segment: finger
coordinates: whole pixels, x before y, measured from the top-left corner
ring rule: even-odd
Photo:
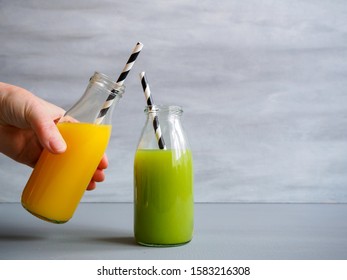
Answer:
[[[92,180],[92,181],[99,182],[103,182],[105,179],[105,174],[103,170],[97,169],[93,175]]]
[[[89,191],[94,190],[96,187],[96,182],[94,181],[90,181],[90,182],[87,187],[86,190]]]
[[[98,166],[98,169],[106,169],[108,166],[108,159],[106,154],[104,154]]]
[[[105,180],[105,174],[103,170],[103,169],[107,168],[108,164],[107,156],[105,155],[104,155],[98,167],[98,168],[93,175],[93,176],[90,182],[87,187],[87,190],[90,191],[95,189],[96,188],[96,184],[97,182],[101,182]]]
[[[31,106],[28,109],[28,120],[32,128],[36,134],[39,140],[43,147],[49,149],[47,150],[53,153],[61,153],[65,151],[67,147],[65,142],[58,129],[54,121],[57,118],[52,118],[52,116],[57,116],[63,113],[63,111],[57,107],[52,106],[49,108],[56,111],[52,111],[46,112],[47,107],[41,106],[42,104],[40,102],[36,102],[36,106]]]
[[[55,153],[62,153],[66,150],[67,146],[57,127],[54,123],[55,122],[46,120],[48,121],[44,121],[39,124],[38,125],[34,130],[36,133],[43,147],[47,148],[50,152]]]

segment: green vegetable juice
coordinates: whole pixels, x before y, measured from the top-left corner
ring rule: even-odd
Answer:
[[[187,243],[191,240],[193,231],[193,178],[192,155],[190,150],[152,150],[140,149],[136,151],[134,166],[134,187],[135,191],[134,196],[135,205],[134,218],[134,228],[136,241],[141,244],[153,246],[170,246]]]

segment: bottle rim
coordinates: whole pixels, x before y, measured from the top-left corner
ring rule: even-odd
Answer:
[[[177,105],[155,104],[157,105],[147,105],[144,110],[145,114],[156,113],[169,113],[173,114],[180,115],[183,113],[183,110],[181,106]]]
[[[124,85],[120,85],[116,82],[111,79],[110,77],[105,74],[96,71],[92,77],[91,76],[90,81],[93,80],[96,82],[100,81],[100,79],[104,86],[106,86],[108,90],[109,90],[111,95],[117,95],[121,98],[125,91],[125,87]]]

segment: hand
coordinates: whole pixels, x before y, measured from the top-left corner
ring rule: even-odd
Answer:
[[[105,169],[108,167],[108,160],[106,155],[104,155],[97,168],[87,188],[88,191],[93,190],[96,188],[96,182],[100,182],[104,181],[105,177],[104,170]]]
[[[40,155],[43,148],[46,148],[49,152],[58,154],[63,153],[66,149],[66,144],[55,124],[65,113],[63,109],[41,99],[36,96],[25,89],[4,83],[0,83],[0,133],[1,137],[0,144],[0,151],[4,154],[18,162],[34,167]],[[95,188],[97,182],[103,181],[105,177],[103,170],[108,167],[108,161],[105,155],[99,165],[90,183],[86,190],[91,190]]]

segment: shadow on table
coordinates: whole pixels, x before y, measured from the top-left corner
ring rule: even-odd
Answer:
[[[138,246],[134,238],[135,237],[129,236],[125,236],[117,237],[111,236],[113,237],[107,237],[97,238],[93,239],[96,241],[113,244],[118,244],[130,246]]]
[[[44,237],[40,236],[29,235],[21,234],[0,234],[0,243],[1,241],[6,242],[13,242],[30,241],[35,241],[44,239]]]

